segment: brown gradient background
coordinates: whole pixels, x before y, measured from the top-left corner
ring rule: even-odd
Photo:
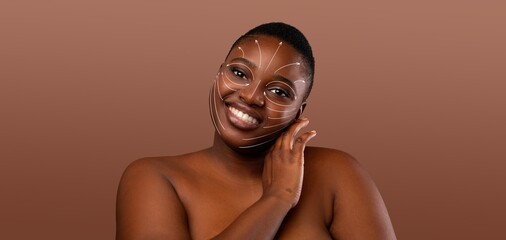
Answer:
[[[307,1],[303,3],[292,1],[253,1],[240,5],[238,1],[189,1],[178,3],[160,0],[128,1],[45,1],[1,0],[0,5],[0,219],[0,239],[113,239],[115,228],[115,193],[122,171],[134,159],[145,156],[172,155],[198,150],[211,145],[213,129],[208,113],[207,94],[219,66],[230,46],[238,36],[257,24],[270,21],[285,21],[298,27],[307,35],[313,47],[317,65],[314,89],[305,115],[311,119],[311,126],[320,133],[310,144],[341,149],[354,155],[373,176],[385,200],[399,239],[504,239],[505,232],[506,108],[506,14],[504,1],[356,1],[349,3],[338,1]]]

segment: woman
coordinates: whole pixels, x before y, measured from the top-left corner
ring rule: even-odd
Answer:
[[[210,148],[180,156],[143,158],[135,161],[127,167],[120,183],[117,202],[117,239],[349,239],[396,239],[388,214],[378,190],[368,175],[350,155],[337,150],[313,147],[306,147],[307,142],[316,135],[315,131],[300,132],[307,125],[309,120],[301,117],[313,82],[314,62],[310,45],[300,31],[284,23],[268,23],[252,29],[235,42],[217,74],[209,96],[210,115],[215,127],[214,143]]]

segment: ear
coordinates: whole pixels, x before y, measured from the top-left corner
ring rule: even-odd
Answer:
[[[306,106],[307,102],[303,102],[300,107],[295,118],[295,119],[299,119],[303,112]]]

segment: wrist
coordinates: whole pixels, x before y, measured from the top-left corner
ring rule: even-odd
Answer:
[[[289,198],[278,195],[268,194],[263,194],[260,200],[276,206],[276,209],[285,210],[287,211],[291,209],[295,205],[293,201],[294,200],[289,199]]]

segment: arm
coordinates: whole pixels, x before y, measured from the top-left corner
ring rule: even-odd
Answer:
[[[263,193],[261,198],[236,219],[222,232],[213,238],[214,240],[229,239],[273,239],[288,211],[298,203],[302,187],[304,158],[304,150],[307,142],[317,134],[313,131],[304,133],[300,137],[296,138],[297,134],[301,128],[307,126],[309,120],[298,120],[288,130],[280,136],[264,159],[263,182]]]
[[[340,160],[337,166],[332,169],[337,169],[338,174],[334,174],[335,178],[333,182],[337,182],[336,192],[334,202],[334,219],[331,226],[331,232],[334,238],[340,239],[387,240],[395,240],[396,236],[387,210],[382,198],[375,184],[369,175],[354,158],[341,152]]]

